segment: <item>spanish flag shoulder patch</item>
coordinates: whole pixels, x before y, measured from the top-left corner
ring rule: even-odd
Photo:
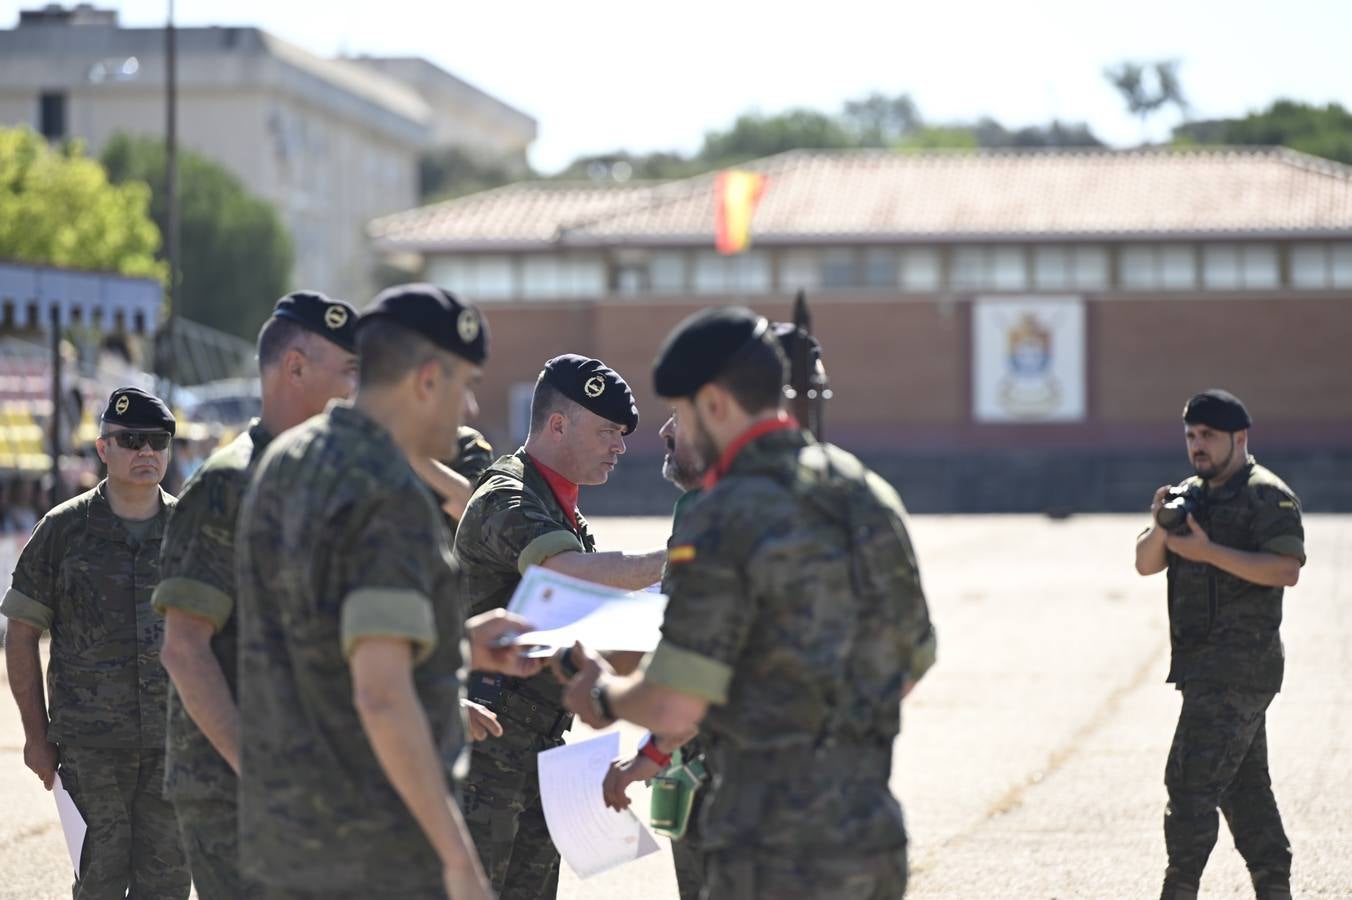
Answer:
[[[673,564],[678,563],[686,563],[692,561],[696,558],[696,548],[691,543],[670,548],[668,552],[668,562]]]

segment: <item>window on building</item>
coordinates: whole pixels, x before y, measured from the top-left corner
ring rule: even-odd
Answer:
[[[816,251],[805,249],[785,251],[779,255],[779,283],[784,291],[791,293],[801,290],[811,291],[820,287],[821,283]]]
[[[514,286],[512,258],[506,255],[486,255],[482,256],[442,256],[429,259],[427,266],[429,280],[463,296],[471,302],[506,299],[513,296]]]
[[[950,282],[955,289],[976,290],[1021,290],[1027,288],[1028,276],[1025,252],[1023,246],[985,246],[977,245],[956,247],[950,257]]]
[[[696,254],[694,264],[693,287],[696,294],[742,293],[750,294],[769,292],[771,281],[771,270],[769,257],[762,252],[754,250],[726,257],[710,250]]]
[[[649,262],[649,275],[651,290],[655,293],[679,294],[686,290],[686,262],[685,255],[678,251],[661,251],[652,253]]]
[[[856,256],[853,248],[829,248],[819,252],[820,284],[822,288],[849,288],[858,286],[859,282],[856,264]]]
[[[899,263],[900,284],[904,290],[921,292],[938,290],[941,283],[941,266],[939,249],[931,247],[907,247],[901,253]]]
[[[1265,244],[1210,244],[1203,247],[1202,260],[1203,287],[1210,290],[1275,288],[1280,282],[1276,246]]]
[[[1130,290],[1192,289],[1197,286],[1197,265],[1195,247],[1190,244],[1135,244],[1122,247],[1119,259],[1119,277],[1123,287]]]
[[[39,130],[43,137],[50,141],[63,140],[67,135],[67,97],[65,92],[48,91],[40,93],[39,102]]]
[[[1352,287],[1352,243],[1306,243],[1293,246],[1290,253],[1290,279],[1293,287],[1313,290]]]
[[[864,251],[862,262],[862,286],[869,288],[895,289],[899,282],[899,253],[893,248],[871,248]]]
[[[1106,288],[1108,281],[1108,254],[1106,248],[1099,246],[1059,245],[1035,246],[1033,253],[1033,286],[1043,290],[1096,290]]]
[[[520,259],[520,296],[529,299],[560,299],[582,297],[599,297],[605,293],[605,271],[600,256],[543,253],[526,255]],[[642,273],[631,270],[630,281],[637,279],[639,291],[642,286]],[[625,282],[617,278],[617,290],[624,292]],[[493,258],[481,256],[480,261]]]

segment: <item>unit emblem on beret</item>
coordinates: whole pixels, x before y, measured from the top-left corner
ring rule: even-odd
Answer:
[[[347,310],[340,306],[336,305],[331,305],[326,310],[324,316],[324,320],[327,327],[332,330],[336,330],[340,329],[347,324],[349,317]]]
[[[115,404],[115,410],[118,415],[125,414],[129,408],[130,404],[130,398],[124,394],[118,398]]]
[[[473,342],[478,336],[480,332],[480,323],[477,315],[473,309],[465,309],[459,315],[457,321],[457,331],[462,341],[468,344]]]
[[[586,396],[594,399],[600,397],[603,393],[605,389],[605,381],[602,376],[597,375],[588,379],[584,384],[583,389]]]

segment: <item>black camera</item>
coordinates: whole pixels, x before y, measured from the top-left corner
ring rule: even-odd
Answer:
[[[1199,485],[1191,484],[1184,484],[1171,487],[1165,501],[1156,514],[1156,520],[1160,527],[1169,532],[1174,532],[1183,528],[1186,524],[1187,517],[1197,513],[1202,503],[1202,491]]]

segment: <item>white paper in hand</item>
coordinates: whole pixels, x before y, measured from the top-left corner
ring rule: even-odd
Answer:
[[[657,647],[667,599],[664,594],[647,591],[628,592],[564,575],[542,567],[530,567],[522,578],[507,608],[533,624],[537,630],[516,637],[517,645],[551,648],[570,647],[578,641],[597,651],[626,651],[649,652]]]
[[[562,857],[579,877],[585,879],[657,851],[657,842],[631,810],[617,812],[605,806],[601,786],[611,763],[620,753],[619,732],[610,732],[593,739],[552,749],[537,756],[542,806],[551,837]]]
[[[59,774],[54,779],[53,792],[61,825],[74,871],[78,877],[83,843],[86,831],[86,825],[73,800],[62,784]]]

